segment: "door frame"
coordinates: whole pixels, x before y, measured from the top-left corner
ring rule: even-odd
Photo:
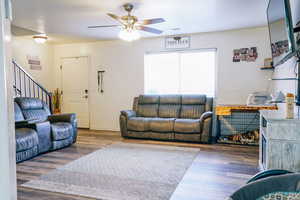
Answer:
[[[87,58],[88,66],[88,77],[92,77],[91,76],[91,59],[89,55],[82,55],[78,56],[66,56],[60,57],[59,73],[60,75],[60,82],[59,87],[61,91],[63,88],[63,77],[62,70],[61,66],[63,65],[63,59],[81,58]],[[91,87],[90,78],[88,80],[88,92],[89,90],[88,96],[89,94],[88,103],[88,107],[89,107],[88,111],[89,123],[89,128],[87,129],[91,129],[91,98]]]
[[[17,200],[16,167],[16,154],[15,131],[15,127],[13,99],[12,80],[13,78],[12,69],[11,32],[10,28],[11,22],[11,4],[10,0],[0,0],[0,65],[2,66],[0,69],[0,88],[2,92],[0,95],[0,143],[0,170],[1,168],[0,174],[1,178],[0,183],[0,189],[1,199],[6,200]]]

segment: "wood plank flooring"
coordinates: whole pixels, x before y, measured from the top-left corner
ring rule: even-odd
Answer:
[[[196,148],[200,148],[200,152],[176,189],[170,200],[213,200],[224,199],[234,191],[241,186],[253,175],[258,172],[257,166],[258,164],[258,147],[230,145],[210,145],[185,143],[165,142],[146,140],[141,140],[123,139],[118,132],[79,130],[78,140],[77,143],[67,148],[44,154],[27,161],[17,164],[18,200],[90,200],[90,198],[85,198],[76,196],[36,190],[20,186],[25,182],[36,179],[41,175],[99,149],[116,142],[137,143],[180,146]]]

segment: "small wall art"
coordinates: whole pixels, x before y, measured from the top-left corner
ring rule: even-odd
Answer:
[[[190,36],[177,36],[173,37],[166,37],[165,40],[165,48],[168,49],[185,49],[190,48]]]
[[[258,56],[257,49],[257,47],[251,47],[249,48],[234,49],[233,52],[233,62],[243,62],[241,61],[250,62],[255,62]]]
[[[27,55],[27,60],[31,70],[42,70],[41,62],[39,57],[37,56],[35,56]]]

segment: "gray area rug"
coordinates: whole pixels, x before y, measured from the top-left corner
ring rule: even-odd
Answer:
[[[54,192],[77,195],[82,196],[106,200],[168,200],[171,196],[180,181],[198,153],[199,149],[166,146],[138,144],[117,143],[108,146],[83,157],[40,177],[39,179],[30,181],[22,185],[26,187]]]

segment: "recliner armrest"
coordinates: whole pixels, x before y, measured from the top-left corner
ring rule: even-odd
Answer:
[[[50,123],[63,122],[71,123],[73,128],[73,143],[75,143],[77,139],[77,121],[76,114],[74,113],[71,113],[67,114],[59,114],[49,115],[48,117],[48,121],[49,119]]]
[[[209,111],[208,111],[206,112],[205,112],[201,115],[200,120],[201,124],[202,123],[208,118],[211,118],[213,116],[213,112]]]
[[[123,110],[122,112],[121,110],[121,115],[127,116],[125,117],[128,119],[132,117],[135,117],[136,116],[136,112],[132,110]]]
[[[42,122],[38,119],[27,119],[29,120],[15,121],[15,128],[27,128],[29,124],[33,124],[35,123]]]
[[[267,170],[260,172],[255,175],[249,180],[248,179],[247,184],[258,180],[261,179],[266,178],[272,176],[284,175],[285,174],[293,173],[293,172],[286,170],[277,169],[273,169],[271,170]]]
[[[76,121],[76,114],[74,113],[71,113],[67,114],[59,114],[49,115],[48,117],[48,121],[49,119],[50,123],[61,122],[65,122],[74,123],[72,122]]]

